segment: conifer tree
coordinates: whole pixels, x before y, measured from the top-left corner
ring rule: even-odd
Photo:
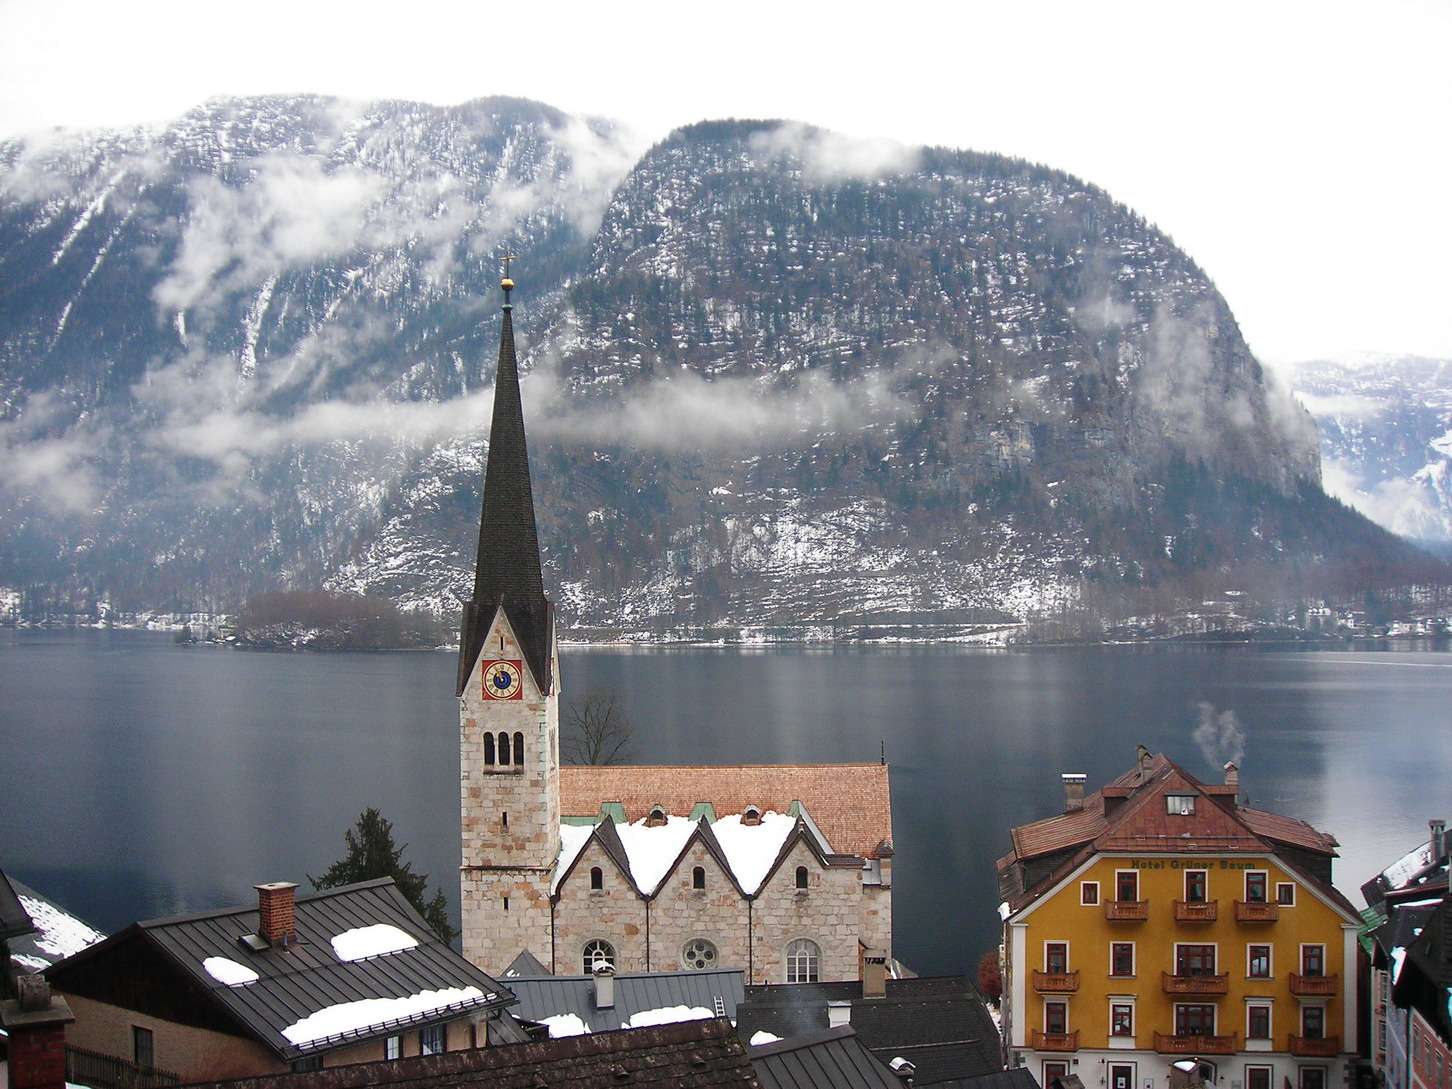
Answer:
[[[320,890],[387,877],[392,878],[399,890],[441,940],[451,942],[457,934],[449,923],[446,899],[442,890],[437,890],[432,898],[425,902],[428,875],[414,874],[411,863],[401,861],[407,845],[395,846],[392,835],[392,822],[382,816],[378,810],[370,807],[362,813],[355,824],[345,832],[347,854],[328,868],[320,878],[308,877],[314,888]]]

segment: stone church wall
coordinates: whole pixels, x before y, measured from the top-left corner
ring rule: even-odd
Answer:
[[[824,981],[859,979],[859,928],[861,921],[861,870],[856,866],[824,866],[804,843],[798,843],[763,887],[754,906],[753,932],[754,946],[754,982],[781,983],[787,980],[786,949],[795,939],[808,939],[820,947],[819,978]],[[796,868],[806,867],[808,888],[803,890],[796,888]]]
[[[583,974],[583,953],[587,942],[597,939],[608,941],[616,950],[616,972],[644,971],[646,967],[647,906],[598,842],[590,842],[580,855],[569,875],[561,885],[554,915],[554,973],[568,975]],[[603,888],[591,889],[591,869],[599,867]],[[548,956],[536,954],[548,965]]]
[[[667,878],[651,906],[651,969],[664,971],[687,970],[690,966],[682,962],[682,953],[689,942],[702,938],[716,946],[717,958],[712,967],[746,967],[749,952],[748,935],[748,906],[715,856],[699,840],[693,843],[677,867]],[[704,873],[704,888],[694,888],[694,871],[698,866]]]

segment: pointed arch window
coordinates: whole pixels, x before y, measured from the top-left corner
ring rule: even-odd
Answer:
[[[811,983],[818,982],[820,977],[820,948],[816,943],[808,939],[797,939],[788,944],[786,952],[786,983]]]
[[[584,945],[582,960],[584,974],[591,975],[601,966],[608,966],[614,969],[616,962],[616,954],[614,946],[609,942],[603,939],[594,939]]]

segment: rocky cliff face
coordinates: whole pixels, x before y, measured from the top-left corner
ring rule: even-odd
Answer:
[[[1317,562],[1340,551],[1361,563],[1396,546],[1319,493],[1316,435],[1309,416],[1266,380],[1214,286],[1166,237],[1102,193],[1064,174],[991,155],[862,143],[779,123],[709,123],[682,130],[642,156],[608,125],[510,99],[447,108],[303,98],[212,102],[162,132],[79,134],[0,145],[0,584],[19,585],[33,607],[107,597],[119,606],[231,608],[257,589],[328,584],[449,610],[467,588],[497,328],[497,255],[516,252],[516,313],[546,565],[567,621],[600,625],[815,622],[900,611],[1024,610],[1073,598],[1086,582],[1131,587],[1208,571]]]

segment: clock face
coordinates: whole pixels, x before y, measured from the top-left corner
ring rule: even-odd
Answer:
[[[483,693],[485,697],[493,699],[510,699],[519,698],[521,687],[521,663],[516,661],[495,661],[485,665],[483,671]]]

